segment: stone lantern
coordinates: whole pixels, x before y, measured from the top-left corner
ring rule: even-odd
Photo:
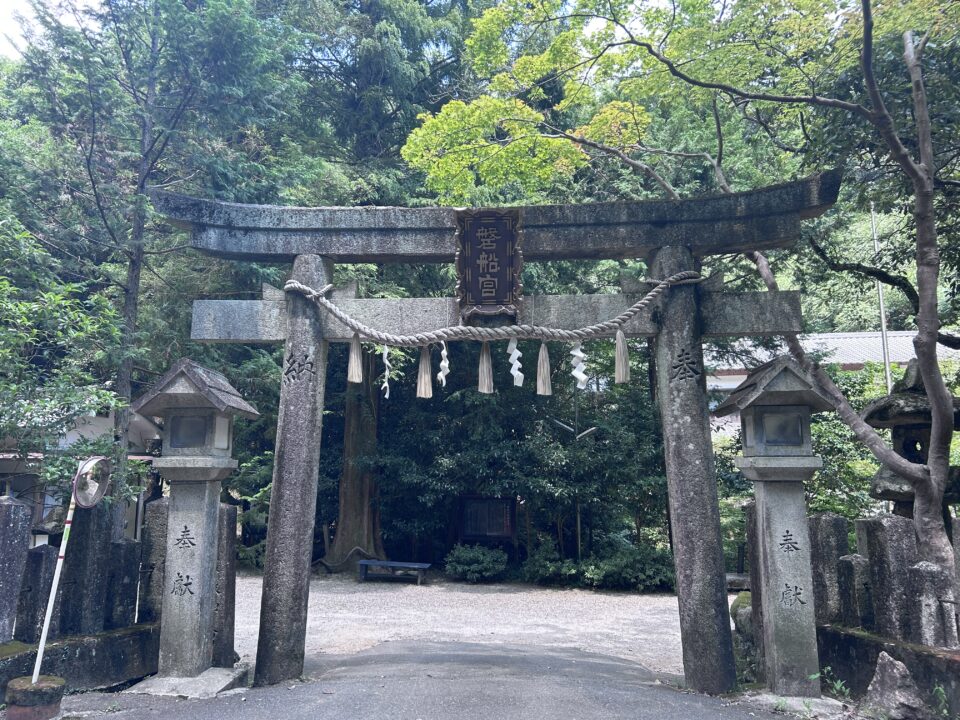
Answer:
[[[890,394],[870,402],[863,410],[862,417],[871,427],[890,429],[893,451],[912,462],[922,464],[927,462],[932,424],[932,410],[915,358],[908,363],[904,377],[895,384]],[[919,562],[906,569],[906,578],[899,585],[911,600],[910,621],[904,625],[896,624],[904,638],[927,645],[950,648],[958,647],[956,590],[953,579],[929,562]],[[909,481],[882,464],[872,479],[870,494],[872,498],[893,502],[893,514],[913,519],[914,510],[914,490]],[[951,466],[943,498],[943,516],[947,531],[952,535],[957,571],[960,575],[960,533],[949,506],[960,501],[960,468]],[[954,399],[954,430],[960,430],[960,397]],[[909,634],[902,633],[904,628],[909,628]]]
[[[258,413],[221,374],[203,367],[188,359],[181,359],[130,407],[142,415],[160,417],[163,423],[161,456],[153,460],[153,466],[170,483],[170,494],[161,625],[159,672],[160,676],[195,677],[211,667],[213,654],[215,591],[218,544],[218,518],[221,483],[238,465],[232,457],[232,432],[234,417],[256,418]]]
[[[895,384],[892,393],[871,402],[863,409],[862,417],[872,428],[890,428],[893,450],[909,461],[922,464],[927,460],[932,422],[930,402],[923,385],[916,359],[912,359],[909,363],[903,378]],[[913,518],[914,492],[909,482],[885,466],[881,466],[872,480],[870,495],[876,499],[894,502],[894,514]],[[956,468],[951,468],[950,479],[945,489],[944,504],[960,503],[960,476]],[[960,399],[954,397],[954,430],[960,430]],[[949,513],[945,512],[944,516],[949,522]]]
[[[810,430],[811,413],[834,409],[829,397],[820,392],[799,365],[789,357],[780,357],[754,370],[714,412],[719,416],[740,412],[744,455],[734,462],[748,480],[755,482],[756,524],[760,577],[752,579],[752,589],[761,595],[764,660],[767,680],[774,693],[785,696],[820,696],[820,684],[816,677],[819,672],[809,533],[803,484],[822,466],[822,460],[812,453]]]

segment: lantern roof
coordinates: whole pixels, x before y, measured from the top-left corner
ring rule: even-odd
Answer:
[[[809,406],[813,412],[817,412],[834,409],[834,404],[831,398],[820,390],[796,361],[788,356],[780,356],[752,370],[741,384],[733,390],[729,397],[715,409],[714,416],[723,416],[744,410],[752,406],[793,406],[802,405]]]
[[[254,406],[247,402],[222,374],[200,365],[188,358],[181,358],[131,406],[131,410],[142,415],[157,416],[172,408],[211,408],[220,412],[252,419],[258,417],[259,413]]]
[[[893,392],[869,402],[860,415],[868,424],[875,428],[891,428],[901,426],[930,427],[932,423],[931,405],[925,389],[916,358],[910,360],[904,375],[893,387]],[[960,398],[954,397],[954,429],[960,429]]]

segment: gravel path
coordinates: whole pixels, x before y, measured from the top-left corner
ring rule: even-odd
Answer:
[[[407,583],[377,582],[357,583],[352,576],[322,576],[311,581],[306,650],[308,656],[356,653],[388,641],[417,640],[574,648],[638,662],[657,673],[682,674],[682,662],[677,600],[673,595],[646,595],[566,589],[551,589],[522,585],[492,585],[476,586],[433,580],[423,587]],[[236,648],[244,661],[255,661],[262,579],[254,574],[237,577]]]

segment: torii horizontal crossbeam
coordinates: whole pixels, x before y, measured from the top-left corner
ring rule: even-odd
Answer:
[[[762,292],[748,293],[702,292],[700,302],[704,336],[729,336],[733,337],[778,335],[801,332],[800,296],[795,292],[784,291],[775,293]],[[194,302],[192,340],[211,342],[263,343],[284,341],[286,334],[286,303],[282,298],[259,300],[199,300]],[[372,327],[396,334],[409,335],[433,331],[459,323],[459,309],[456,299],[440,298],[383,299],[335,299],[335,303],[352,317]],[[641,295],[548,295],[527,297],[522,301],[521,316],[527,324],[563,329],[575,329],[612,318],[637,301]],[[649,310],[639,314],[622,327],[628,337],[654,337],[660,328]],[[322,314],[323,339],[333,342],[349,342],[353,332],[330,316]]]
[[[696,256],[723,254],[790,246],[799,236],[801,220],[819,216],[837,201],[842,173],[833,170],[798,181],[747,192],[687,200],[536,206],[522,208],[523,252],[526,260],[641,258],[658,248],[671,245],[687,245]],[[287,262],[301,254],[317,254],[338,262],[446,262],[454,260],[455,208],[356,207],[306,208],[226,203],[155,190],[151,196],[157,212],[191,232],[191,244],[198,250],[222,257],[269,262]]]

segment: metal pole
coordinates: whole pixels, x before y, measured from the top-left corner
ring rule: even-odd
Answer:
[[[888,394],[892,392],[893,385],[891,375],[886,320],[885,305],[883,288],[881,283],[878,279],[876,283],[879,305],[882,351],[885,380]],[[879,254],[879,245],[877,235],[874,204],[871,200],[871,230],[875,254]]]

